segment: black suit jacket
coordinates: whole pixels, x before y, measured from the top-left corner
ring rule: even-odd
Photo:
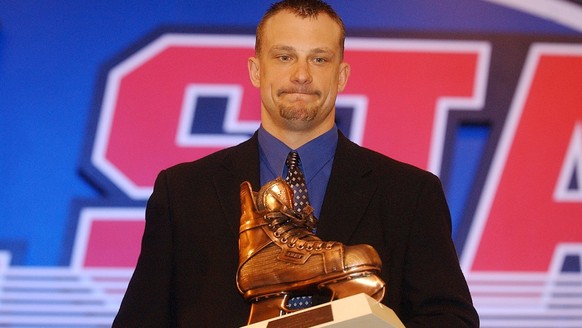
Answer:
[[[147,206],[146,223],[139,260],[114,323],[115,327],[235,327],[246,325],[250,307],[237,291],[235,277],[238,264],[238,235],[240,212],[240,182],[250,181],[254,190],[259,190],[259,153],[256,133],[251,139],[237,146],[223,150],[196,161],[177,165],[160,173]],[[382,277],[387,283],[387,293],[383,302],[395,311],[407,327],[425,326],[434,327],[478,327],[478,319],[451,240],[451,219],[440,182],[434,175],[354,144],[340,133],[332,170],[318,225],[318,236],[325,240],[339,241],[348,244],[368,243],[379,252],[383,263]]]

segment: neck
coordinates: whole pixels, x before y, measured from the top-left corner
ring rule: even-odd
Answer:
[[[283,128],[265,122],[261,123],[264,129],[276,138],[292,149],[296,149],[327,132],[333,127],[334,123],[332,120],[331,124],[320,124],[314,127],[306,127],[306,122],[300,122],[297,124],[289,124]]]

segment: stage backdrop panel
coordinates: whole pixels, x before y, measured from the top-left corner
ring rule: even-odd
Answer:
[[[45,3],[30,1],[0,1],[0,182],[0,326],[23,327],[67,326],[84,327],[109,327],[117,310],[138,255],[144,223],[144,209],[157,173],[163,168],[197,158],[245,140],[259,127],[259,92],[250,84],[245,63],[254,50],[254,27],[271,1],[68,1],[58,0]],[[353,69],[348,85],[337,101],[337,125],[352,141],[438,174],[443,182],[453,218],[453,239],[484,327],[582,327],[582,113],[582,7],[578,1],[461,0],[363,1],[330,1],[348,26],[345,57]]]

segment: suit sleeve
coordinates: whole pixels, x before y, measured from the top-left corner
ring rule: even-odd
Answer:
[[[136,268],[131,279],[112,327],[169,327],[173,325],[171,321],[171,280],[172,274],[171,265],[172,261],[171,252],[172,246],[171,217],[169,208],[167,182],[165,171],[162,171],[156,180],[153,193],[148,202],[146,210],[146,223],[142,241],[141,250]]]
[[[470,294],[458,260],[456,251],[451,236],[451,220],[450,213],[441,184],[437,177],[431,174],[421,186],[412,223],[409,244],[404,265],[404,283],[403,288],[406,295],[403,306],[409,308],[407,312],[413,314],[405,323],[406,327],[479,327],[479,321],[478,316],[473,306]]]

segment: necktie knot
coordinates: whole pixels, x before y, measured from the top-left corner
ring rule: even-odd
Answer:
[[[286,161],[286,165],[289,167],[297,167],[299,164],[299,155],[297,151],[290,151],[288,155]]]

